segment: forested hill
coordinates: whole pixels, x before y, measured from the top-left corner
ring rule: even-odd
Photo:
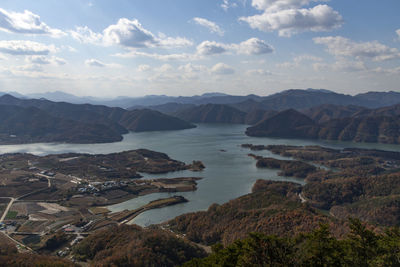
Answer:
[[[19,99],[9,95],[4,95],[0,97],[0,108],[2,112],[0,116],[0,139],[2,143],[58,142],[77,143],[96,143],[113,142],[122,140],[122,135],[131,131],[151,131],[174,130],[186,129],[195,127],[194,125],[175,117],[163,114],[159,112],[147,109],[130,111],[119,108],[112,108],[105,106],[99,106],[87,104],[73,104],[62,102],[56,102],[40,99]]]

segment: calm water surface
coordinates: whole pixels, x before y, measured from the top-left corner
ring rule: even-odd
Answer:
[[[400,151],[400,145],[371,144],[288,139],[258,138],[249,137],[244,134],[246,125],[217,124],[198,124],[197,128],[179,131],[135,133],[126,134],[122,142],[103,144],[52,144],[46,143],[42,144],[10,145],[0,146],[0,153],[24,152],[39,155],[72,152],[96,154],[118,152],[132,149],[145,148],[166,153],[172,158],[189,163],[193,160],[201,160],[207,168],[201,172],[182,171],[160,175],[143,175],[147,178],[156,178],[194,176],[204,178],[198,182],[198,190],[194,192],[174,193],[156,193],[137,198],[109,207],[111,211],[119,211],[125,209],[134,209],[148,203],[149,201],[174,195],[181,195],[188,199],[188,203],[147,211],[135,218],[132,222],[144,226],[168,220],[184,213],[202,210],[206,210],[213,203],[221,204],[239,196],[249,193],[254,182],[258,179],[283,180],[303,183],[303,180],[278,176],[276,170],[262,169],[257,169],[253,158],[246,156],[251,150],[240,148],[241,144],[247,143],[268,145],[273,144],[302,145],[320,145],[334,148],[355,147]],[[252,153],[280,158],[280,156],[274,155],[267,151],[251,152]]]

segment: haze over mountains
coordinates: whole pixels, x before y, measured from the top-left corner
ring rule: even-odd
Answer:
[[[24,95],[14,92],[7,93],[18,98],[44,98],[48,100],[57,102],[62,101],[77,104],[82,104],[84,103],[126,108],[157,106],[169,103],[202,105],[203,104],[232,104],[239,109],[246,111],[256,108],[267,110],[282,110],[290,108],[300,109],[324,104],[347,105],[353,105],[374,108],[396,104],[400,102],[400,92],[371,92],[355,95],[355,96],[337,93],[323,89],[312,89],[310,88],[305,90],[297,89],[286,90],[278,93],[266,96],[260,96],[251,94],[244,96],[237,96],[220,93],[206,93],[202,95],[188,96],[180,96],[176,97],[163,95],[150,95],[142,97],[125,97],[121,96],[113,99],[105,99],[93,97],[80,97],[60,91]],[[0,96],[6,94],[0,91]]]
[[[348,141],[367,142],[399,143],[400,111],[400,92],[371,92],[354,96],[335,93],[327,90],[309,89],[305,90],[290,90],[264,97],[254,95],[242,96],[234,96],[218,93],[212,93],[190,97],[148,96],[140,98],[119,98],[106,101],[110,106],[89,104],[78,104],[23,97],[17,98],[5,93],[0,98],[0,108],[4,114],[1,118],[2,126],[0,129],[1,143],[50,142],[93,143],[113,142],[122,140],[122,135],[132,131],[152,131],[185,129],[196,127],[191,123],[228,123],[256,125],[247,129],[247,135],[295,138],[313,138]],[[75,102],[102,102],[97,98],[81,98],[63,93],[55,92],[42,95],[50,98],[65,99]],[[114,105],[126,106],[131,108],[110,107]]]
[[[64,102],[54,102],[42,99],[22,99],[16,98],[10,95],[4,95],[0,97],[0,109],[3,113],[0,117],[1,126],[0,131],[0,142],[5,143],[57,142],[80,143],[96,143],[113,142],[122,140],[122,134],[126,134],[130,131],[153,131],[186,129],[195,127],[194,125],[174,117],[169,116],[153,110],[146,109],[129,111],[121,108],[113,108],[105,106],[86,104],[72,104]]]

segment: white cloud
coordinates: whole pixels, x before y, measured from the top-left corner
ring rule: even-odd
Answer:
[[[127,48],[135,48],[158,47],[170,48],[191,46],[194,42],[182,37],[168,37],[161,33],[157,37],[151,32],[143,27],[137,19],[130,20],[126,18],[120,18],[117,23],[109,26],[100,33],[94,32],[86,26],[84,27],[77,27],[75,31],[70,31],[71,36],[75,39],[83,43],[101,44],[109,46],[114,45],[120,45]]]
[[[396,58],[400,58],[400,53],[398,49],[389,47],[376,41],[368,42],[355,42],[347,38],[339,36],[331,36],[327,37],[318,37],[313,39],[316,44],[321,44],[326,46],[329,53],[335,56],[345,56],[354,57],[358,59],[363,59],[367,58],[376,61],[380,61],[392,59]]]
[[[182,61],[197,60],[202,59],[206,56],[216,55],[229,52],[234,53],[240,54],[255,55],[259,55],[274,52],[273,47],[264,41],[257,38],[252,38],[238,44],[228,44],[220,43],[213,41],[204,41],[198,45],[196,49],[196,53],[192,54],[185,53],[177,54],[166,54],[150,53],[138,51],[134,50],[126,53],[118,53],[113,56],[124,58],[145,57],[165,61],[170,61],[175,60]]]
[[[111,25],[103,31],[103,38],[105,43],[110,45],[117,44],[128,47],[146,47],[151,46],[156,44],[156,37],[149,31],[143,28],[137,19],[131,20],[124,18],[118,20],[117,24]]]
[[[18,66],[14,68],[14,71],[29,72],[41,72],[43,71],[43,67],[39,64],[25,64],[27,65]]]
[[[141,64],[143,65],[139,65],[137,69],[137,71],[142,72],[146,72],[151,70],[151,67],[150,66],[146,64]]]
[[[246,41],[242,42],[237,46],[236,47],[238,53],[240,54],[257,55],[271,53],[274,51],[273,47],[264,41],[257,38],[251,38]]]
[[[362,71],[367,69],[363,61],[351,61],[343,59],[335,62],[332,67],[334,71],[351,72],[358,71]]]
[[[399,41],[400,39],[400,29],[398,29],[397,31],[396,29],[396,34],[397,34]]]
[[[268,71],[269,70],[259,69],[252,69],[245,72],[249,75],[262,76],[268,76],[272,75],[272,72]]]
[[[67,63],[65,59],[53,56],[51,57],[41,56],[41,55],[39,56],[28,56],[26,59],[27,62],[31,64],[44,65],[49,65],[47,64],[56,65],[64,65]]]
[[[98,60],[94,59],[89,59],[85,61],[85,63],[87,66],[98,67],[105,67],[106,65],[106,64]]]
[[[167,72],[171,72],[174,68],[173,69],[172,65],[168,64],[163,64],[163,65],[155,69],[156,72],[167,73]]]
[[[198,56],[194,54],[188,54],[184,53],[178,54],[167,54],[149,53],[137,51],[130,51],[132,52],[124,53],[118,53],[114,55],[114,56],[122,58],[130,58],[143,57],[150,58],[163,61],[175,61],[173,60],[180,61],[197,60]]]
[[[325,2],[322,0],[323,1],[315,0],[253,0],[252,2],[252,6],[257,9],[260,10],[266,10],[270,12],[286,9],[297,8],[310,4],[310,2]]]
[[[217,63],[211,68],[211,72],[218,75],[229,75],[234,73],[235,71],[232,67],[224,63]]]
[[[17,40],[13,40],[11,41],[0,41],[0,51],[1,53],[5,53],[13,55],[47,55],[52,52],[56,52],[57,48],[53,45],[46,45],[41,43],[30,41]]]
[[[306,31],[328,31],[340,27],[343,22],[341,15],[330,7],[326,5],[319,5],[308,9],[303,8],[301,9],[289,9],[279,10],[275,12],[269,12],[265,11],[264,14],[238,18],[239,20],[247,22],[250,26],[252,28],[267,32],[272,31],[278,31],[279,35],[289,37],[293,34]]]
[[[9,12],[1,8],[0,9],[0,30],[7,32],[25,34],[39,34],[48,35],[54,37],[59,37],[67,35],[62,31],[57,29],[51,28],[40,20],[40,16],[35,14],[30,11],[26,10],[22,13],[14,12]]]
[[[386,68],[378,67],[369,71],[375,73],[379,74],[394,75],[399,75],[400,73],[400,67],[390,68]]]
[[[292,62],[284,62],[276,65],[279,67],[288,68],[300,67],[298,66],[302,65],[300,64],[306,61],[307,62],[311,61],[312,62],[320,62],[324,60],[322,58],[311,55],[305,54],[306,55],[301,55],[294,57]]]
[[[220,54],[225,52],[229,49],[229,45],[227,45],[222,43],[218,43],[214,41],[203,41],[202,43],[197,46],[197,53],[201,55],[209,55]]]
[[[122,67],[118,64],[112,63],[108,64],[96,59],[89,59],[85,61],[85,65],[92,67],[102,67],[100,68],[107,67]]]
[[[179,68],[177,69],[186,73],[195,73],[207,71],[207,67],[206,67],[203,65],[197,65],[190,63],[188,63],[188,64],[177,67]]]
[[[156,45],[166,48],[173,48],[188,47],[193,45],[193,42],[187,39],[188,38],[178,37],[167,37],[163,34],[159,34],[159,38],[157,40],[158,44]]]
[[[314,63],[313,66],[314,70],[319,71],[328,71],[347,72],[345,73],[352,72],[364,71],[368,69],[367,68],[364,63],[365,62],[359,61],[353,61],[342,58],[339,58],[335,63],[331,64],[321,63],[322,62]]]
[[[194,17],[193,20],[196,24],[200,25],[209,29],[211,33],[215,33],[221,36],[225,35],[224,34],[224,31],[214,22],[208,20],[204,18]]]
[[[229,0],[223,0],[222,5],[221,3],[221,8],[225,10],[226,12],[228,10],[229,6]]]
[[[69,31],[72,37],[82,43],[86,43],[99,44],[102,42],[103,35],[102,34],[93,32],[93,31],[86,26],[82,27],[76,27],[75,31]]]
[[[256,55],[271,53],[274,51],[273,47],[264,41],[257,38],[251,38],[238,44],[228,44],[220,43],[212,41],[205,41],[197,46],[197,54],[202,55],[210,55],[221,54],[227,52],[235,52],[239,54]]]
[[[237,6],[236,3],[232,3],[228,0],[222,0],[222,1],[221,5],[220,5],[223,10],[226,11],[231,7],[233,7]]]

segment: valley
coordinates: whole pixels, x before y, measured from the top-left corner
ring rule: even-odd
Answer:
[[[99,247],[92,251],[89,244],[99,244],[103,237],[121,248],[131,243],[121,237],[122,233],[127,236],[140,232],[139,248],[153,249],[152,237],[162,242],[173,243],[172,247],[164,247],[164,251],[172,255],[169,249],[182,249],[181,253],[190,253],[180,263],[186,262],[194,257],[202,257],[211,252],[210,246],[220,243],[227,247],[255,232],[289,238],[311,234],[321,225],[329,225],[330,234],[337,239],[347,238],[351,231],[350,216],[360,219],[374,232],[379,233],[390,227],[398,225],[398,200],[400,161],[399,146],[390,142],[345,142],[330,138],[324,140],[300,135],[304,125],[318,127],[334,120],[346,120],[351,116],[356,120],[377,116],[397,117],[397,106],[376,109],[330,106],[319,106],[311,109],[238,113],[231,107],[215,104],[200,106],[192,112],[181,112],[196,126],[183,130],[155,131],[148,129],[128,132],[120,128],[122,140],[117,142],[87,144],[65,143],[24,143],[0,146],[1,155],[0,160],[0,209],[2,216],[1,233],[11,246],[16,245],[18,251],[55,256],[69,260],[87,261],[93,264],[119,261],[129,251],[122,249],[118,252]],[[261,119],[254,127],[259,127],[269,123],[274,134],[252,136],[244,133],[250,129],[244,122],[249,116]],[[133,119],[115,120],[115,115],[106,115],[119,123],[106,122],[116,131],[120,126],[143,127]],[[50,103],[57,115],[58,105]],[[144,120],[153,121],[151,115]],[[63,116],[72,116],[67,112]]]

